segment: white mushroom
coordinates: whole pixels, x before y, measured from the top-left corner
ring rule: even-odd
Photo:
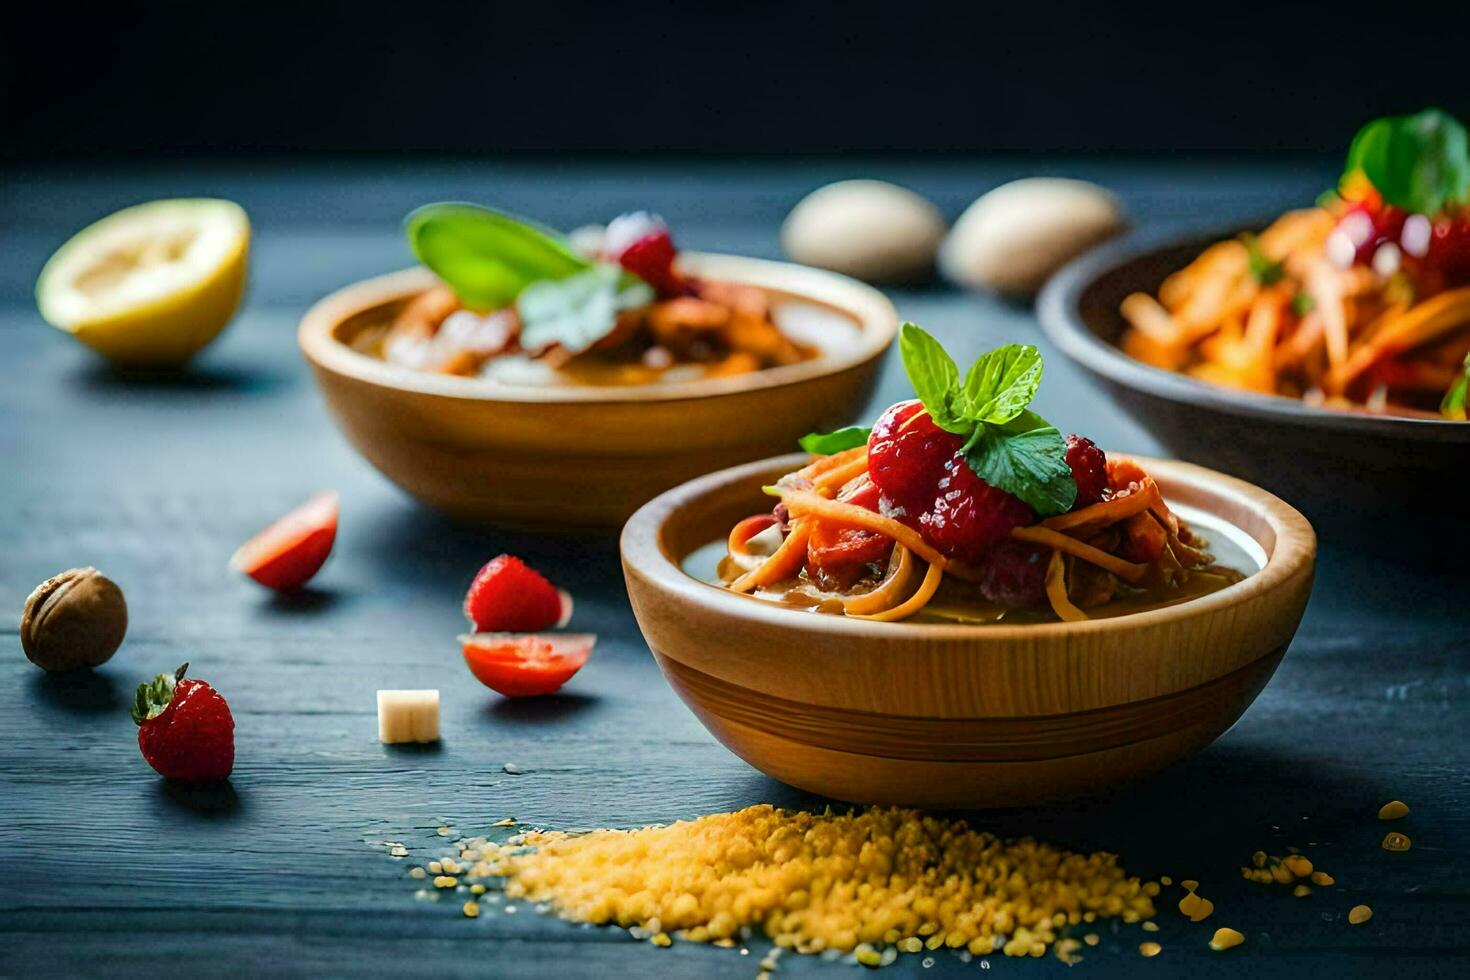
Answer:
[[[1002,185],[979,197],[958,219],[940,251],[940,265],[945,276],[960,285],[1010,294],[1034,293],[1061,265],[1098,243],[1118,233],[1127,225],[1119,205],[1113,194],[1090,182],[1056,178],[1026,178]]]
[[[823,186],[805,197],[788,215],[781,230],[782,247],[793,260],[871,281],[901,281],[919,278],[930,272],[946,227],[939,210],[925,198],[903,187],[877,180],[847,180]]]

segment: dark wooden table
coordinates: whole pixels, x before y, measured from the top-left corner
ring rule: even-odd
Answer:
[[[762,943],[748,955],[683,943],[660,951],[617,930],[579,928],[528,911],[464,920],[455,901],[423,902],[381,842],[400,839],[422,856],[444,823],[470,833],[506,816],[549,827],[631,826],[767,802],[801,807],[820,802],[751,771],[709,737],[660,679],[627,606],[613,537],[536,536],[454,526],[408,501],[351,451],[329,422],[293,340],[303,309],[331,288],[409,263],[397,222],[411,206],[438,198],[489,201],[565,227],[645,206],[666,214],[687,246],[775,256],[779,217],[806,190],[836,176],[889,175],[930,194],[953,217],[977,192],[1037,167],[1020,162],[971,164],[544,165],[297,165],[0,174],[0,718],[0,974],[278,974],[753,977]],[[1278,675],[1234,730],[1191,762],[1100,798],[1033,810],[973,815],[977,825],[1119,854],[1133,873],[1199,878],[1218,908],[1210,921],[1191,926],[1166,902],[1158,935],[1109,930],[1079,969],[1098,975],[1464,975],[1470,970],[1466,710],[1470,697],[1464,555],[1437,572],[1363,558],[1350,541],[1324,541],[1315,599]],[[188,374],[143,381],[110,373],[38,318],[29,293],[42,261],[73,229],[111,209],[154,196],[227,195],[248,207],[257,228],[251,290],[240,318]],[[576,626],[602,637],[592,661],[559,697],[530,702],[500,701],[468,677],[455,644],[462,590],[481,561],[504,550],[524,556],[577,594]],[[1152,228],[1235,221],[1308,200],[1333,177],[1332,162],[1232,165],[1082,161],[1045,170],[1094,178],[1119,190],[1138,223]],[[159,780],[139,757],[127,706],[136,682],[187,660],[228,697],[237,721],[237,766],[228,792],[183,791]],[[92,676],[48,677],[24,660],[16,631],[28,590],[60,568],[97,564],[126,589],[133,622],[124,649]],[[325,486],[341,491],[344,512],[336,552],[309,594],[274,599],[225,567],[234,546],[280,512]],[[893,293],[900,309],[964,356],[1005,340],[1039,340],[1030,310],[939,288]],[[1049,350],[1043,413],[1112,447],[1148,452],[1152,442]],[[436,686],[443,692],[443,744],[428,750],[386,749],[375,740],[375,689]],[[1242,883],[1236,868],[1254,851],[1300,847],[1339,882],[1304,899]],[[1385,853],[1376,808],[1393,797],[1410,803],[1411,852]],[[901,975],[972,976],[982,965],[941,954],[930,970],[908,956],[891,969]],[[992,975],[1060,975],[1062,963],[989,958]],[[782,974],[836,976],[854,968],[788,955]],[[1246,946],[1222,956],[1204,945],[1221,924],[1246,932]],[[888,364],[875,409],[906,394],[900,371]],[[1345,912],[1362,901],[1376,910],[1370,924],[1348,926]],[[1147,937],[1163,943],[1163,955],[1144,961],[1135,949]]]

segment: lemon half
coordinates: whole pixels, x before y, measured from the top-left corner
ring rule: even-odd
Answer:
[[[125,365],[160,366],[181,364],[207,345],[233,317],[244,290],[251,228],[245,211],[233,202],[215,199],[175,199],[150,202],[118,211],[78,232],[50,258],[37,281],[37,301],[43,318],[113,361]]]

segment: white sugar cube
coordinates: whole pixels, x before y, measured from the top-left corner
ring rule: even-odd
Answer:
[[[380,741],[385,744],[410,743],[430,743],[439,740],[439,690],[378,690],[377,700]]]

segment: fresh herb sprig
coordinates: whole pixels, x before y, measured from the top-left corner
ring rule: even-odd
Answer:
[[[1455,382],[1446,393],[1441,405],[1441,414],[1448,419],[1463,421],[1467,420],[1467,394],[1470,394],[1470,354],[1467,354],[1461,373]]]
[[[903,325],[898,340],[905,371],[917,396],[936,426],[963,439],[962,451],[970,468],[988,484],[1018,497],[1043,516],[1068,511],[1076,500],[1077,486],[1065,458],[1067,444],[1057,429],[1027,407],[1039,388],[1044,367],[1039,351],[1031,345],[1006,345],[980,356],[961,379],[957,365],[936,339],[911,322]],[[824,434],[808,434],[799,443],[808,452],[829,454],[864,444],[871,430],[855,426]]]
[[[1240,235],[1240,239],[1247,249],[1249,270],[1251,275],[1259,285],[1265,287],[1273,285],[1281,280],[1285,274],[1284,263],[1270,259],[1261,248],[1258,237],[1253,232],[1245,232]]]
[[[1470,142],[1465,127],[1450,114],[1431,107],[1416,114],[1375,119],[1360,130],[1350,146],[1341,185],[1346,190],[1355,176],[1361,172],[1381,195],[1385,202],[1412,213],[1436,216],[1449,204],[1470,204]]]
[[[576,253],[559,234],[503,213],[471,204],[442,203],[423,206],[410,214],[405,223],[410,246],[418,259],[437,274],[468,308],[481,311],[497,310],[515,302],[521,321],[521,346],[533,351],[559,344],[571,352],[583,351],[614,329],[618,312],[653,301],[655,293],[647,283],[616,265],[591,260]]]

